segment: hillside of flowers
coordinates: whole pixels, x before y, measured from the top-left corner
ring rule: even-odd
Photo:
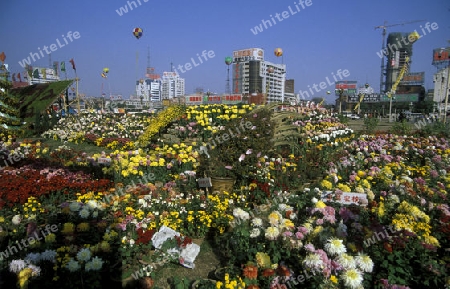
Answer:
[[[178,270],[192,270],[202,259],[198,257],[200,240],[210,243],[220,261],[221,269],[211,268],[211,275],[172,284],[171,288],[450,288],[450,212],[448,197],[450,186],[450,144],[448,139],[426,134],[397,135],[388,133],[356,134],[334,115],[319,109],[302,110],[298,113],[276,112],[273,108],[242,104],[232,105],[170,106],[157,114],[85,114],[62,119],[51,129],[34,139],[17,139],[14,135],[1,134],[0,148],[0,288],[162,288],[161,271],[176,264]],[[223,164],[214,161],[214,157],[235,161],[224,166],[225,173],[235,172],[234,186],[228,191],[215,191],[199,185],[199,180],[209,176]],[[67,143],[82,144],[105,148],[104,152],[93,154],[67,147]],[[47,146],[46,139],[59,140],[60,146]],[[275,138],[286,135],[282,142]]]

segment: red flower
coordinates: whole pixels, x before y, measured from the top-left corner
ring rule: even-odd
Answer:
[[[277,273],[281,276],[285,276],[287,277],[291,275],[291,273],[289,269],[285,266],[284,265],[280,265],[277,269]]]

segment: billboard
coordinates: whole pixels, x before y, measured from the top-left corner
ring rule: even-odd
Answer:
[[[433,50],[433,58],[432,65],[442,65],[446,66],[450,64],[450,47],[446,47],[448,48],[438,48]]]
[[[336,96],[339,96],[339,92],[337,90],[343,89],[345,95],[353,95],[357,93],[357,81],[337,81],[335,84],[335,92]]]
[[[256,60],[261,61],[265,60],[264,59],[264,51],[260,48],[250,48],[248,49],[233,51],[233,61],[234,63],[250,61]]]
[[[60,79],[59,78],[54,68],[47,68],[33,67],[32,69],[31,78],[31,82],[33,83],[46,82],[57,81]]]
[[[425,80],[425,72],[413,72],[405,74],[399,84],[402,85],[423,85]]]
[[[419,94],[415,93],[410,93],[412,94],[396,94],[392,95],[393,97],[392,101],[393,100],[395,102],[418,102],[419,98]],[[389,102],[390,100],[390,99],[387,95],[383,95],[381,98],[381,101],[385,102]]]
[[[371,94],[364,94],[364,98],[363,98],[362,102],[367,103],[380,102],[380,95],[378,94],[373,93]],[[352,103],[356,103],[359,102],[360,96],[358,95],[349,95],[348,98],[348,102]]]

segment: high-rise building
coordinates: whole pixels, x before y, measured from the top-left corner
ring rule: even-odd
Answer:
[[[264,51],[260,48],[250,48],[248,49],[233,51],[232,78],[232,93],[237,94],[241,94],[248,97],[252,95],[263,94],[267,102],[284,102],[285,85],[286,65],[284,64],[276,64],[264,60]]]
[[[386,50],[387,54],[386,76],[385,83],[385,93],[391,90],[393,85],[396,81],[399,75],[399,74],[406,62],[406,58],[409,57],[411,58],[413,52],[412,47],[413,42],[408,40],[411,33],[404,33],[397,32],[388,34]],[[411,63],[411,60],[408,62]],[[409,70],[405,71],[408,72]]]
[[[163,72],[162,81],[162,90],[161,97],[164,101],[164,99],[169,99],[180,98],[185,95],[185,80],[179,76],[177,72]]]
[[[139,100],[146,101],[144,102],[151,101],[161,101],[162,87],[161,83],[161,79],[142,79],[138,81],[136,81],[136,99]]]
[[[433,78],[434,86],[434,90],[433,101],[438,103],[440,112],[446,111],[444,110],[446,100],[449,101],[448,96],[450,93],[450,46],[445,48],[438,48],[433,50],[433,59],[432,64],[436,67],[438,71],[434,74]]]

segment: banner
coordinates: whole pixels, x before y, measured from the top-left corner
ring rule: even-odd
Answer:
[[[56,73],[56,75],[59,75],[58,64],[58,62],[56,61],[54,61],[53,66],[54,70]]]
[[[66,72],[65,63],[64,61],[61,61],[60,65],[61,71],[62,72]]]
[[[76,68],[73,58],[69,61],[72,65],[72,67],[75,72],[76,72]]]

